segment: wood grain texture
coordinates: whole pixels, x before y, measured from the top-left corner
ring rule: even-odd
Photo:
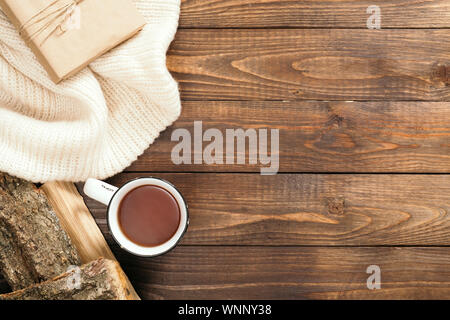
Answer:
[[[168,171],[173,172],[188,171],[215,172],[260,172],[261,164],[249,164],[247,147],[245,164],[193,164],[175,165],[171,159],[172,150],[180,141],[171,141],[172,132],[180,128],[188,129],[193,137],[194,121],[202,121],[203,132],[211,128],[218,128],[225,137],[226,129],[280,129],[279,172],[425,172],[446,173],[450,172],[450,102],[298,102],[186,101],[180,119],[162,134],[152,146],[134,163],[125,171]],[[192,146],[192,161],[196,152]],[[210,142],[203,142],[204,149]]]
[[[88,263],[101,257],[112,260],[116,259],[107,244],[88,209],[86,207],[74,184],[65,182],[48,182],[41,187],[47,196],[58,217],[61,222],[62,226],[69,236],[77,250],[82,260],[83,264]]]
[[[324,30],[267,29],[263,30],[222,30],[183,29],[178,31],[167,58],[167,65],[180,84],[182,98],[189,100],[349,100],[415,100],[450,101],[450,33],[446,30],[346,30],[342,29]]]
[[[450,28],[450,0],[431,1],[427,0],[357,0],[338,0],[328,1],[306,0],[201,0],[182,0],[180,23],[180,28],[264,28],[273,27],[322,28],[366,28],[366,22],[370,15],[366,11],[369,6],[376,5],[381,8],[381,28]]]
[[[158,139],[127,171],[107,181],[118,186],[135,177],[151,175],[169,180],[181,190],[189,205],[191,224],[180,246],[163,256],[150,259],[134,257],[119,249],[109,234],[106,224],[106,208],[90,199],[86,201],[108,242],[142,299],[351,299],[444,299],[450,297],[450,247],[432,247],[450,245],[450,175],[386,174],[305,174],[301,172],[408,173],[450,173],[450,33],[432,28],[450,28],[450,1],[400,0],[351,1],[239,0],[182,0],[180,29],[168,53],[167,65],[180,85],[184,108],[181,118]],[[288,173],[270,177],[243,172],[259,172],[259,165],[173,165],[169,155],[176,142],[169,141],[172,131],[181,127],[192,131],[194,121],[202,120],[204,128],[280,129],[280,171]],[[366,30],[368,5],[380,5],[383,31]],[[382,273],[382,290],[368,290],[366,269],[371,264],[380,265]],[[194,170],[203,173],[174,173]]]
[[[171,181],[181,192],[189,205],[190,225],[181,245],[308,245],[333,246],[416,245],[449,245],[450,222],[448,218],[450,211],[450,175],[373,175],[359,174],[355,175],[339,174],[283,174],[275,176],[262,176],[258,174],[187,174],[120,174],[108,182],[118,186],[131,179],[141,176],[151,175]],[[109,242],[113,243],[106,226],[106,211],[105,207],[87,198],[88,205]]]
[[[119,257],[141,296],[145,299],[326,299],[448,299],[450,295],[450,248],[368,248],[364,247],[350,248],[298,247],[178,247],[166,255],[152,259],[136,258],[122,252]],[[368,265],[378,265],[381,269],[381,290],[369,290],[365,284],[369,276],[366,272]]]

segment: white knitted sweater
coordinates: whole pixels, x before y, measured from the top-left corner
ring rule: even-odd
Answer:
[[[178,87],[166,67],[166,52],[177,30],[180,5],[180,0],[134,0],[135,5],[144,16],[148,23],[138,35],[99,58],[78,74],[58,85],[54,84],[4,14],[0,12],[0,170],[34,182],[43,182],[52,180],[83,181],[90,177],[102,179],[116,174],[131,164],[167,126],[177,119],[181,110]]]

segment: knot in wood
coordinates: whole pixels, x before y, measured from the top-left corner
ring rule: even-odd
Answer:
[[[345,212],[345,201],[344,197],[340,196],[339,197],[329,198],[327,200],[327,210],[329,214],[338,215],[343,215]]]
[[[445,65],[437,63],[433,68],[433,70],[431,76],[431,81],[435,84],[443,85],[448,86],[450,85],[450,66]]]

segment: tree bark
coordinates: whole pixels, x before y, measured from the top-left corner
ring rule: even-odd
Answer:
[[[0,270],[12,290],[18,290],[52,278],[67,271],[70,265],[80,265],[80,259],[68,236],[62,228],[57,217],[48,202],[44,193],[39,191],[32,183],[0,173]]]
[[[116,261],[101,258],[65,273],[51,280],[17,291],[8,294],[0,295],[0,300],[129,300],[134,298],[127,287],[127,279],[119,265]]]

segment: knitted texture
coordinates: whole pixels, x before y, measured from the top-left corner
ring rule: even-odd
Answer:
[[[136,6],[148,23],[139,34],[91,63],[88,67],[69,79],[55,85],[5,15],[0,10],[0,170],[34,182],[44,182],[54,180],[83,181],[90,177],[102,179],[118,173],[131,164],[157,137],[161,131],[178,118],[181,110],[178,86],[166,68],[166,52],[177,30],[180,7],[180,0],[133,0]]]

